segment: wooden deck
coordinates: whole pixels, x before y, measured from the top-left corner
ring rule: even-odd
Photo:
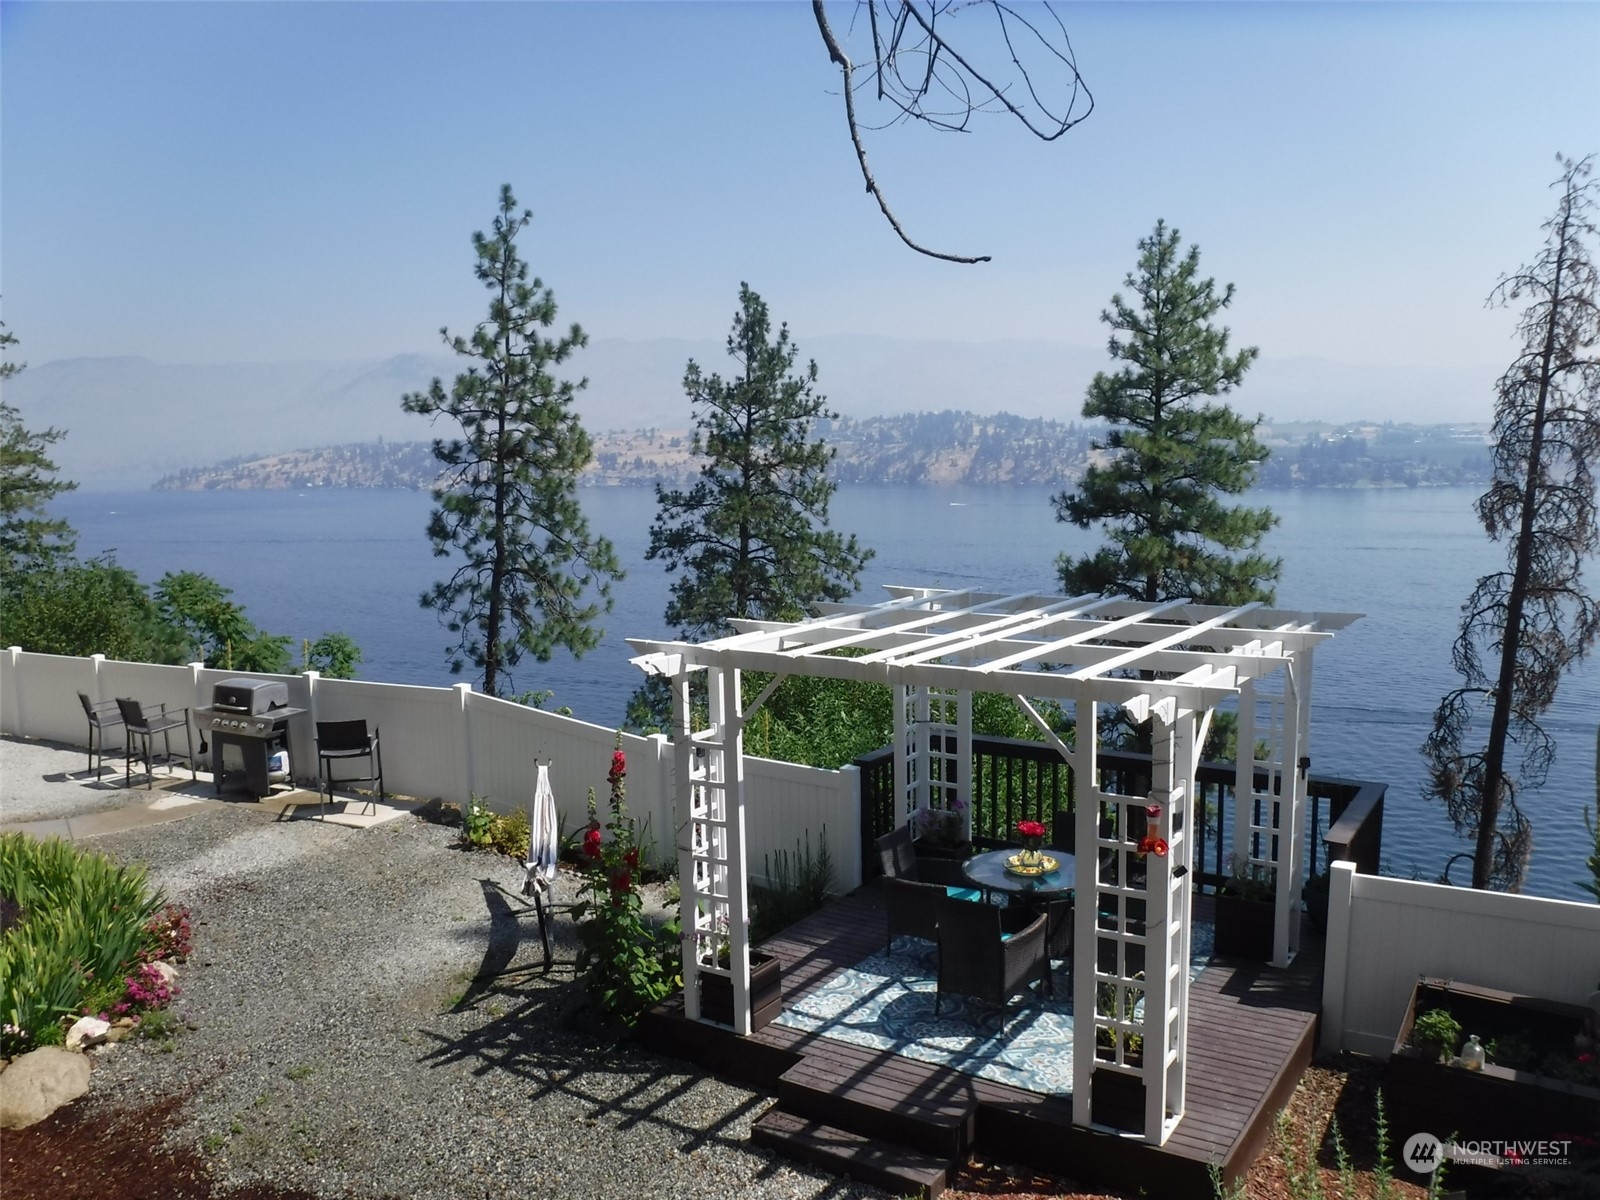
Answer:
[[[1073,1127],[1070,1096],[1047,1097],[930,1064],[772,1024],[743,1039],[726,1029],[684,1019],[680,995],[657,1008],[640,1024],[639,1039],[649,1046],[776,1093],[780,1104],[754,1135],[768,1144],[903,1192],[921,1186],[932,1196],[943,1186],[921,1168],[970,1158],[1022,1164],[1087,1183],[1166,1197],[1210,1197],[1209,1164],[1217,1163],[1228,1181],[1246,1172],[1270,1135],[1273,1118],[1288,1099],[1313,1053],[1321,988],[1323,944],[1306,929],[1300,954],[1288,971],[1218,959],[1191,985],[1186,1112],[1170,1139],[1159,1149],[1133,1137]],[[883,948],[884,921],[875,886],[869,885],[827,906],[761,947],[782,959],[785,1003]],[[861,1144],[855,1162],[825,1149],[853,1139]],[[898,1174],[886,1161],[905,1150]],[[1206,913],[1210,901],[1200,897],[1196,907]]]

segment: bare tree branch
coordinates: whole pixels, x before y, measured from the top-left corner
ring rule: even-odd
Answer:
[[[950,0],[858,0],[868,13],[872,55],[865,81],[857,81],[857,69],[830,25],[823,0],[813,0],[813,14],[831,61],[840,68],[848,130],[866,187],[897,236],[914,251],[938,260],[967,264],[990,261],[990,255],[960,255],[936,251],[912,239],[898,220],[870,167],[855,102],[856,88],[871,85],[878,100],[897,110],[888,124],[914,119],[946,132],[965,132],[974,113],[1002,112],[1013,117],[1041,141],[1054,141],[1090,114],[1094,101],[1077,69],[1065,28],[1048,4],[1043,6],[1057,29],[1049,35],[1001,0],[982,0],[962,5]],[[977,67],[975,55],[958,50],[939,28],[958,11],[985,7],[992,12],[1007,54],[1029,102],[1012,99],[1016,81],[1004,81]],[[1054,108],[1044,100],[1016,46],[1022,34],[1031,40],[1034,50],[1052,60],[1051,69],[1066,71],[1065,103]],[[929,103],[930,96],[946,97],[952,107],[940,110]],[[881,26],[879,6],[885,9]]]

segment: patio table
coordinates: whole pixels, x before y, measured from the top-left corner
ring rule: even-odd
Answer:
[[[1013,847],[974,855],[962,864],[962,872],[968,880],[986,891],[1000,891],[1015,897],[1030,908],[1039,907],[1052,900],[1070,898],[1075,886],[1075,857],[1059,850],[1046,852],[1059,863],[1057,869],[1046,874],[1023,876],[1007,870],[1007,861],[1018,853]]]

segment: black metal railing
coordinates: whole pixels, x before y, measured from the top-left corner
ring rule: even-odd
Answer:
[[[1071,769],[1054,748],[1040,742],[978,737],[973,738],[973,841],[981,847],[1015,842],[1015,823],[1028,818],[1046,824],[1052,845],[1071,847],[1076,793]],[[1362,873],[1377,873],[1381,844],[1384,783],[1310,775],[1307,779],[1308,815],[1304,832],[1308,876],[1324,870],[1330,861],[1352,860]],[[1213,891],[1227,881],[1230,871],[1235,817],[1234,791],[1235,769],[1232,763],[1204,762],[1197,770],[1193,857],[1197,888]],[[856,760],[860,773],[864,878],[878,873],[874,841],[894,828],[893,748],[887,747]],[[1136,797],[1149,792],[1151,771],[1149,754],[1104,750],[1098,755],[1101,791]],[[1265,775],[1259,774],[1256,787],[1265,789]]]

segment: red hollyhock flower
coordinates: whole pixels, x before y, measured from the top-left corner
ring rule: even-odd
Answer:
[[[632,883],[632,874],[628,871],[620,871],[612,877],[611,886],[613,893],[619,894],[624,893],[631,889]]]
[[[624,854],[624,861],[630,869],[637,869],[639,865],[639,850],[633,847]]]
[[[597,829],[590,829],[584,834],[583,852],[587,857],[598,858],[601,854],[601,831]]]
[[[609,778],[616,779],[626,774],[626,757],[624,751],[616,750],[613,755],[611,767],[609,773]]]

